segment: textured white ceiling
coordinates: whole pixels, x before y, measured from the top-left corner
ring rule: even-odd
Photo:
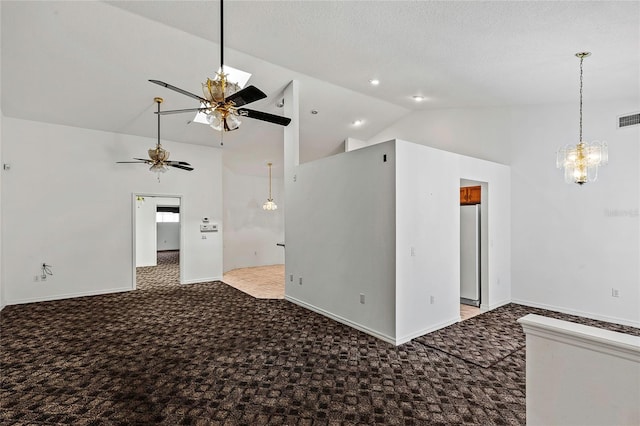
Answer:
[[[640,90],[640,2],[571,2],[293,1],[225,1],[225,63],[253,73],[250,83],[260,87],[270,97],[251,107],[281,114],[274,104],[291,78],[301,81],[301,160],[318,158],[339,150],[345,137],[368,139],[412,110],[577,102],[579,60],[572,55],[585,49],[594,53],[585,62],[585,100],[637,97]],[[4,115],[116,132],[155,137],[154,95],[165,97],[164,109],[195,107],[190,99],[147,82],[150,78],[162,80],[199,94],[199,84],[219,67],[219,5],[218,1],[24,2],[2,1],[2,110]],[[264,173],[264,163],[270,159],[278,166],[282,156],[282,128],[247,119],[240,130],[225,135],[225,164],[239,172]],[[187,124],[190,115],[163,117],[163,138],[218,147],[220,135],[203,125]],[[428,99],[417,105],[410,96],[421,93]],[[360,129],[349,125],[355,119],[367,120]],[[370,78],[381,79],[378,88],[367,84]],[[308,114],[312,108],[321,112],[317,115]]]

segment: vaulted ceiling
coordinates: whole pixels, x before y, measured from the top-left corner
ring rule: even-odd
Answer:
[[[585,61],[585,100],[637,97],[640,91],[640,3],[607,1],[578,2],[338,1],[226,1],[225,6],[225,64],[253,73],[250,81],[269,96],[251,107],[282,115],[283,111],[275,106],[285,86],[294,78],[301,82],[301,161],[307,161],[339,151],[346,136],[367,140],[397,120],[415,110],[577,102],[579,61],[573,54],[586,49],[594,54]],[[155,138],[154,96],[164,97],[163,109],[195,108],[194,100],[147,82],[157,78],[198,94],[201,82],[214,75],[219,65],[219,3],[215,1],[180,1],[40,2],[2,1],[2,112],[6,116]],[[239,172],[264,174],[265,161],[282,162],[282,128],[267,123],[245,119],[240,130],[225,134],[225,165]],[[163,139],[219,147],[220,134],[206,126],[190,122],[192,114],[164,116]],[[413,95],[424,95],[424,102],[414,102]],[[377,87],[368,82],[373,78],[381,80]],[[364,120],[360,127],[352,126],[355,120]]]

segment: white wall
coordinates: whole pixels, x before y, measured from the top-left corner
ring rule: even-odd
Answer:
[[[344,142],[345,148],[344,147],[345,152],[348,152],[353,150],[362,148],[366,146],[368,146],[368,142],[353,138],[346,138]]]
[[[578,132],[578,111],[575,103],[563,105],[540,105],[526,107],[453,109],[415,112],[368,141],[372,143],[396,137],[437,148],[511,165],[512,205],[510,218],[513,228],[511,250],[512,262],[511,291],[512,301],[575,314],[638,326],[640,322],[640,176],[639,127],[617,129],[617,116],[640,110],[640,101],[637,96],[633,99],[602,102],[585,100],[584,117],[584,133],[587,140],[604,139],[609,142],[610,163],[602,168],[598,182],[582,186],[564,184],[562,171],[555,169],[555,152],[561,145],[576,143]],[[494,285],[499,278],[502,290],[491,294],[490,304],[500,304],[502,298],[508,298],[509,286],[501,276],[490,278]],[[504,253],[493,259],[498,262],[508,262]],[[619,290],[620,298],[611,297],[612,286]],[[485,180],[471,176],[461,176],[476,180]]]
[[[486,182],[483,199],[487,224],[486,275],[483,291],[483,309],[491,309],[510,301],[510,172],[508,166],[456,154],[404,141],[396,141],[397,162],[396,169],[396,230],[397,342],[403,342],[459,320],[460,276],[460,228],[459,191],[461,178]]]
[[[224,220],[225,224],[224,243],[224,272],[237,268],[278,264],[284,264],[284,249],[276,244],[284,241],[284,213],[285,203],[282,178],[272,177],[272,196],[279,208],[274,211],[264,211],[262,206],[268,197],[269,184],[268,177],[268,170],[265,164],[265,176],[253,176],[237,174],[227,168],[224,169],[223,181],[224,193]]]
[[[160,183],[144,164],[115,164],[115,162],[141,156],[156,143],[153,139],[14,119],[5,117],[3,121],[3,161],[13,164],[11,171],[4,173],[2,183],[2,230],[5,302],[10,304],[133,289],[133,218],[132,193],[183,195],[182,218],[184,224],[183,283],[217,280],[222,276],[222,232],[214,233],[205,240],[201,239],[199,227],[202,216],[209,216],[215,222],[222,223],[222,178],[221,151],[214,148],[164,141],[173,156],[190,162],[196,168],[192,173],[173,169],[162,175]],[[32,281],[43,260],[52,265],[53,275],[45,283]]]
[[[159,222],[157,225],[157,251],[178,250],[180,249],[180,222]]]
[[[285,291],[286,299],[323,313],[390,342],[395,342],[395,151],[393,143],[389,142],[302,164],[294,169],[295,180],[287,188],[286,284]],[[360,304],[360,294],[365,294],[365,304]],[[388,162],[382,161],[386,153]]]
[[[413,142],[446,151],[505,164],[509,164],[510,158],[510,134],[504,130],[509,130],[509,110],[505,108],[474,108],[470,109],[451,109],[418,111],[408,115],[391,126],[368,140],[369,145],[393,139],[399,139]]]
[[[154,215],[154,223],[156,227],[156,251],[169,250],[180,250],[180,232],[181,222],[156,222],[156,218]],[[178,198],[154,197],[156,206],[167,207],[180,207],[180,199]]]
[[[459,188],[461,177],[487,182],[487,201],[490,218],[488,260],[490,269],[487,290],[491,307],[509,301],[510,267],[510,174],[507,166],[455,154],[404,141],[390,141],[301,165],[296,168],[288,198],[287,229],[286,298],[393,343],[398,344],[457,321],[460,317],[459,306],[460,289],[459,276]],[[360,303],[361,294],[365,296],[365,304]]]
[[[3,271],[2,240],[1,227],[0,229],[0,310],[4,309],[5,303],[4,292],[3,288],[4,276]],[[3,130],[3,117],[2,110],[0,104],[0,188],[2,187],[2,183],[4,171],[1,169],[3,162],[2,148]],[[0,193],[0,223],[2,223],[2,198]],[[0,60],[0,82],[2,81],[1,72],[2,68],[1,59]],[[2,18],[2,12],[1,14],[2,7],[0,7],[0,23]],[[0,33],[0,47],[2,44],[1,30]],[[0,86],[0,99],[2,99],[1,92],[1,83]]]
[[[459,186],[458,155],[403,141],[396,141],[396,278],[396,336],[399,341],[403,342],[458,321],[460,317],[459,302],[460,295],[459,264],[460,253],[459,230]]]
[[[555,169],[555,150],[562,145],[578,141],[578,113],[576,104],[514,108],[510,120],[514,135],[518,129],[512,148],[513,215],[513,301],[621,323],[640,326],[640,196],[640,127],[617,129],[617,116],[640,110],[640,99],[626,101],[594,102],[586,100],[584,107],[584,140],[606,140],[609,145],[609,164],[601,168],[598,181],[581,186],[564,183],[562,171]],[[611,288],[619,289],[619,298],[612,297]]]

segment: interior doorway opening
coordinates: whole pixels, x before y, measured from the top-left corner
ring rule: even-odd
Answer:
[[[182,282],[184,257],[182,232],[183,216],[181,197],[172,195],[134,194],[134,233],[133,289],[144,290],[159,287],[178,285]]]
[[[488,238],[488,183],[484,182],[466,179],[460,179],[460,296],[461,318],[464,320],[481,313],[481,309],[488,299]]]

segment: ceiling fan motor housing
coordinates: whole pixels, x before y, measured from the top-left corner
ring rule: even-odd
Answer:
[[[224,75],[219,75],[216,79],[212,80],[208,78],[206,82],[202,84],[203,93],[206,100],[214,104],[224,103],[226,98],[240,90],[240,87],[235,83],[227,81]]]

